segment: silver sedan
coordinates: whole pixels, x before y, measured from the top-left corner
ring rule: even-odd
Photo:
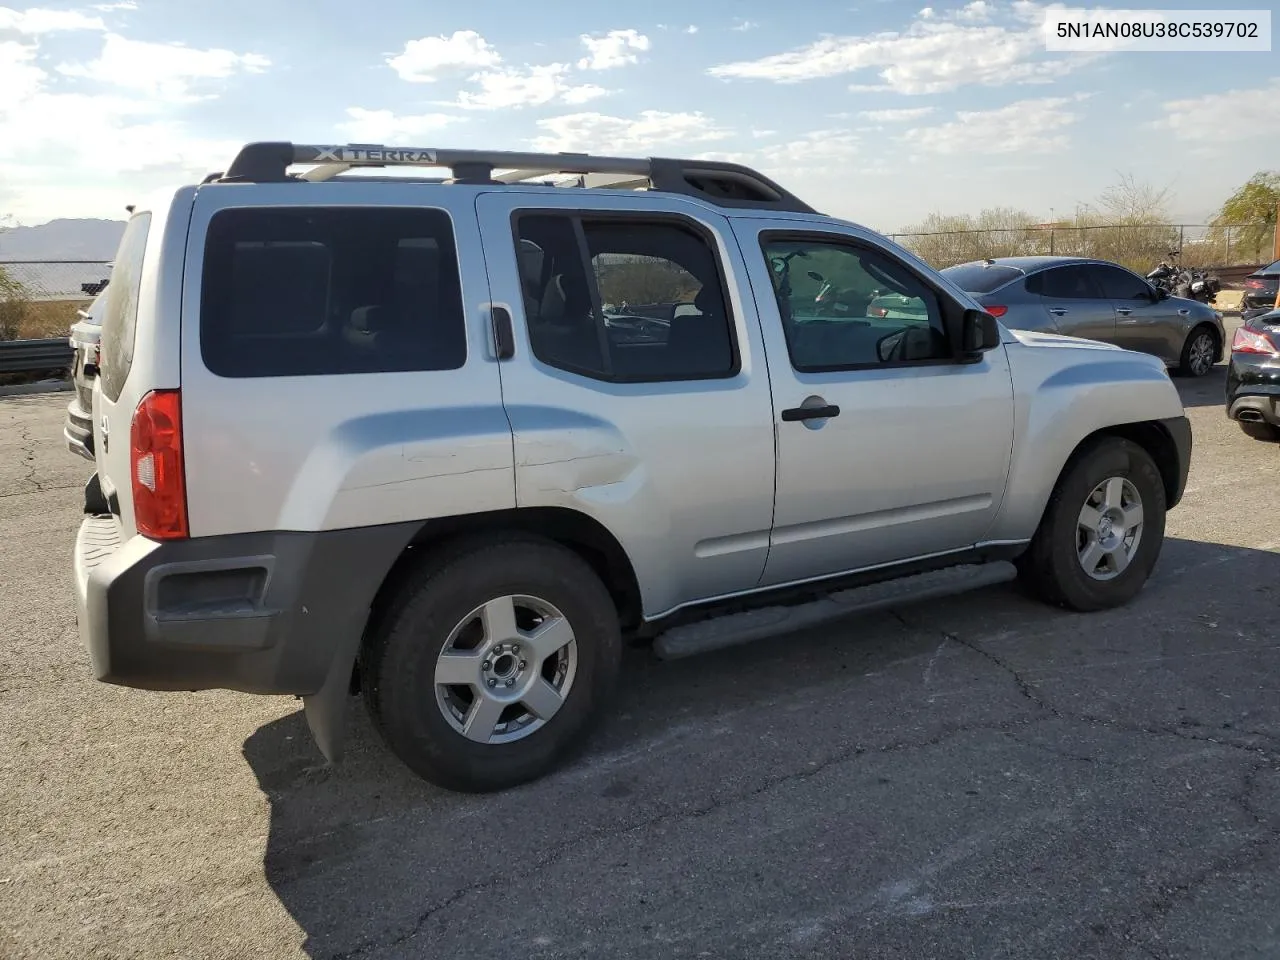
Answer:
[[[1111,262],[1086,258],[1047,256],[1022,256],[981,260],[945,268],[941,273],[973,296],[1007,327],[1059,334],[1105,342],[1157,356],[1180,373],[1203,377],[1223,356],[1225,333],[1221,314],[1207,304],[1171,296],[1124,267]]]

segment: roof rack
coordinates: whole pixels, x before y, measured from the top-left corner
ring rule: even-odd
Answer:
[[[203,183],[248,183],[324,181],[356,168],[417,167],[447,168],[451,176],[444,183],[473,184],[517,184],[568,176],[572,186],[623,189],[647,189],[696,197],[723,207],[764,208],[803,213],[817,212],[797,197],[754,169],[735,163],[664,158],[628,158],[597,156],[581,153],[530,153],[506,151],[391,147],[373,144],[313,145],[284,142],[256,142],[245,145],[224,173],[210,174]],[[310,164],[312,168],[300,174],[289,173],[289,166]]]

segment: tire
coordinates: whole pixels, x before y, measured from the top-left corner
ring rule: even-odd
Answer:
[[[1280,429],[1266,422],[1236,420],[1245,435],[1256,440],[1270,442],[1280,441]]]
[[[362,658],[362,689],[374,723],[391,751],[421,778],[449,790],[491,793],[539,778],[557,767],[585,742],[599,710],[615,686],[621,659],[620,627],[614,601],[597,575],[577,554],[551,541],[521,536],[463,542],[429,558],[406,577],[384,615],[380,616]],[[542,627],[559,626],[543,635],[543,646],[563,644],[543,661],[530,616],[543,614]],[[512,609],[516,630],[501,628],[503,609]],[[471,739],[460,726],[470,720],[481,724]],[[521,690],[542,707],[542,713],[525,705]],[[558,684],[563,695],[559,701],[544,696]],[[492,734],[488,743],[477,739],[482,729]],[[440,676],[467,682],[439,684]],[[497,714],[499,698],[506,698],[507,707]],[[509,605],[500,598],[519,598]]]
[[[1163,480],[1151,456],[1137,444],[1121,438],[1106,437],[1089,444],[1070,460],[1052,494],[1032,543],[1017,563],[1023,580],[1033,594],[1048,603],[1083,613],[1123,606],[1142,590],[1157,560],[1163,544],[1166,515],[1166,496]],[[1125,551],[1128,563],[1119,574],[1114,571],[1113,554],[1102,554],[1093,576],[1084,567],[1093,554],[1084,555],[1081,539],[1083,511],[1097,488],[1111,480],[1125,496],[1136,493],[1143,517],[1132,551]],[[1125,531],[1119,538],[1121,550],[1129,541],[1132,506],[1121,515],[1112,509],[1095,511],[1112,517],[1105,527],[1113,536],[1105,540],[1097,536],[1102,522],[1092,530],[1099,548],[1115,543],[1115,530]]]
[[[1190,377],[1202,377],[1208,374],[1212,369],[1219,350],[1218,336],[1212,328],[1207,326],[1201,326],[1193,329],[1184,344],[1180,357],[1178,371],[1180,375]]]

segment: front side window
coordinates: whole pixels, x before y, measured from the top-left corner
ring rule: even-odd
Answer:
[[[1146,281],[1126,270],[1114,266],[1096,265],[1090,269],[1096,284],[1100,287],[1104,296],[1112,300],[1151,301],[1150,288]]]
[[[903,266],[877,250],[839,241],[781,238],[764,240],[763,245],[793,366],[800,371],[822,371],[950,359],[951,353],[944,329],[938,296]]]
[[[214,215],[208,229],[203,270],[200,339],[204,363],[213,373],[227,377],[265,377],[446,370],[462,367],[466,357],[464,316],[451,221],[444,211],[416,208],[284,207],[227,209]]]
[[[523,215],[517,219],[517,254],[532,352],[542,362],[596,379],[622,382],[720,378],[734,375],[737,366],[728,301],[715,252],[700,231],[680,220],[649,221],[631,218],[587,217],[553,213]]]

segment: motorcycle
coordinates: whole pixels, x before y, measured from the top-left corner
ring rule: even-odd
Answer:
[[[1184,267],[1178,263],[1179,255],[1178,251],[1169,251],[1167,260],[1162,261],[1146,275],[1146,279],[1155,286],[1168,292],[1170,296],[1195,300],[1202,303],[1211,304],[1215,303],[1217,294],[1221,291],[1221,283],[1218,277],[1203,270]]]

